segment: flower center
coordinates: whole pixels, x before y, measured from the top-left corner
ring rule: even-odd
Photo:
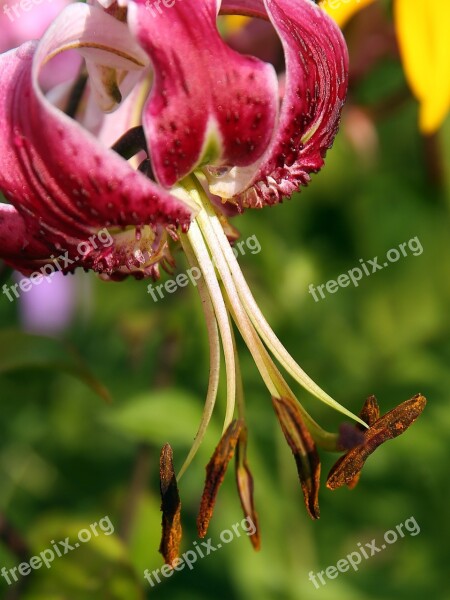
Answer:
[[[107,271],[113,270],[117,273],[125,276],[132,274],[136,277],[148,277],[159,278],[159,266],[169,271],[175,265],[170,251],[167,231],[161,227],[156,230],[148,225],[141,227],[130,227],[124,230],[119,228],[110,229],[109,232],[114,240],[114,244],[99,255],[97,262],[105,266]]]

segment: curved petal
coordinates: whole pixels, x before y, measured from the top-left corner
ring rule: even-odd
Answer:
[[[2,259],[12,267],[28,274],[33,271],[44,257],[48,256],[47,248],[38,241],[34,239],[30,236],[24,219],[14,206],[0,202],[0,255]]]
[[[46,63],[54,56],[68,49],[76,48],[86,60],[86,65],[93,94],[102,110],[109,112],[113,111],[120,103],[122,99],[122,83],[128,71],[138,71],[138,79],[141,71],[148,65],[148,59],[145,53],[130,34],[126,25],[113,14],[109,14],[98,8],[73,6],[66,10],[63,17],[57,21],[57,25],[53,24],[46,37],[52,39],[52,50],[45,58]],[[60,46],[55,42],[59,37]]]
[[[38,83],[39,72],[49,57],[69,44],[74,45],[77,35],[76,26],[80,29],[79,35],[88,46],[90,37],[96,43],[95,51],[105,54],[108,47],[108,28],[91,27],[90,15],[98,9],[79,4],[70,7],[58,18],[39,44],[30,43],[0,57],[0,126],[3,132],[0,138],[0,189],[21,214],[26,225],[28,236],[51,249],[63,247],[74,255],[78,243],[102,228],[172,224],[187,227],[191,217],[193,208],[162,189],[140,173],[133,170],[127,162],[112,151],[107,149],[75,122],[49,103],[40,90]],[[92,253],[78,265],[110,273],[123,264],[125,250],[114,247]],[[146,250],[152,251],[154,236]],[[128,249],[131,242],[128,237],[125,244]],[[0,257],[5,251],[0,246]],[[127,39],[120,41],[126,47]]]
[[[310,181],[309,173],[320,171],[326,151],[332,144],[338,129],[341,110],[346,96],[348,81],[348,53],[342,34],[333,21],[317,6],[310,0],[237,0],[223,0],[224,11],[234,10],[259,16],[268,15],[282,41],[285,53],[286,71],[285,93],[276,134],[268,150],[258,163],[246,169],[233,168],[228,173],[218,174],[213,169],[208,175],[211,192],[224,198],[239,196],[243,206],[258,207],[279,202]]]
[[[450,110],[450,46],[448,39],[450,28],[450,3],[446,0],[395,0],[395,14],[396,28],[405,71],[408,80],[412,90],[421,103],[420,124],[422,131],[427,134],[435,132],[440,126]]]
[[[254,58],[240,55],[228,47],[221,38],[216,26],[218,0],[204,0],[200,3],[189,0],[178,2],[169,9],[156,2],[143,4],[143,0],[130,3],[128,19],[130,27],[151,59],[155,73],[155,81],[143,121],[147,136],[151,143],[152,162],[157,179],[164,185],[169,187],[201,165],[205,164],[245,166],[254,162],[262,155],[271,139],[277,114],[278,94],[276,76],[273,67]]]

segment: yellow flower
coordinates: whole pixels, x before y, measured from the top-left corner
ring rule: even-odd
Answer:
[[[432,134],[439,128],[450,110],[450,46],[448,39],[450,28],[450,0],[394,0],[394,12],[397,35],[405,73],[412,91],[420,103],[420,127],[423,133]],[[376,0],[322,0],[321,5],[342,28],[355,13]]]
[[[236,15],[228,15],[224,17],[228,35],[231,34],[242,29],[251,19],[248,17]]]

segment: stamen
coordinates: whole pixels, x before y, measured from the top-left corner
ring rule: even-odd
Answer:
[[[320,476],[321,466],[319,456],[311,434],[305,425],[297,403],[289,399],[281,398],[279,399],[273,398],[273,404],[284,435],[290,447],[295,458],[298,473],[305,500],[306,507],[312,519],[318,519],[320,515],[318,498],[320,483]]]
[[[228,428],[233,418],[235,405],[236,387],[236,378],[234,354],[234,342],[230,327],[227,310],[220,288],[211,258],[196,220],[194,219],[187,234],[187,237],[198,262],[207,286],[215,312],[223,345],[225,361],[227,384],[227,407],[224,427],[224,431]]]
[[[206,535],[213,512],[218,492],[223,482],[228,465],[234,454],[244,423],[240,420],[234,420],[226,430],[217,446],[211,459],[206,468],[206,479],[197,521],[198,534],[202,539]]]
[[[247,316],[243,309],[229,271],[228,266],[218,245],[217,240],[211,227],[210,219],[206,213],[204,208],[202,208],[191,226],[190,234],[194,227],[203,233],[204,237],[215,263],[226,291],[225,297],[228,302],[230,311],[246,343],[249,348],[261,374],[268,388],[272,395],[278,396],[278,390],[273,381],[271,375],[259,350],[263,350],[262,345]],[[193,182],[185,181],[185,185],[190,194],[197,203],[202,207],[203,194]],[[223,303],[222,295],[219,286],[219,292]]]
[[[255,550],[259,550],[261,545],[258,518],[255,508],[254,501],[254,483],[247,459],[247,429],[245,425],[240,434],[236,448],[236,480],[241,504],[245,517],[253,523],[254,527],[254,533],[249,535],[251,542]]]
[[[426,398],[419,394],[404,402],[379,418],[379,411],[375,396],[368,397],[361,413],[370,420],[370,428],[364,432],[364,443],[350,450],[334,464],[327,478],[327,487],[333,490],[346,484],[351,490],[357,485],[361,471],[368,457],[383,443],[400,435],[414,423],[426,406]]]
[[[230,327],[233,339],[233,346],[235,358],[236,380],[236,399],[238,415],[239,419],[245,422],[245,403],[243,383],[239,357],[232,323],[229,316]]]
[[[202,198],[209,223],[214,232],[216,241],[220,245],[221,254],[227,263],[228,270],[233,280],[233,286],[254,326],[266,345],[280,363],[298,383],[318,399],[361,424],[367,429],[367,425],[362,420],[333,399],[316,384],[301,368],[287,351],[268,324],[252,295],[234,254],[220,224],[218,218],[205,193]],[[200,212],[199,219],[203,216]]]
[[[224,431],[228,429],[234,417],[235,402],[237,397],[239,419],[244,421],[244,400],[240,370],[232,324],[229,317],[232,317],[253,357],[265,384],[273,398],[295,404],[316,444],[331,451],[339,450],[339,436],[323,430],[300,404],[277,368],[262,341],[302,386],[324,402],[367,427],[364,422],[332,399],[302,371],[278,340],[261,313],[246,283],[218,217],[200,185],[193,177],[183,180],[183,188],[200,209],[188,232],[181,234],[180,238],[190,265],[199,269],[203,273],[198,286],[207,323],[210,346],[210,376],[206,401],[200,425],[193,445],[180,472],[181,477],[195,456],[204,438],[216,401],[219,380],[220,358],[220,336],[224,350],[227,382],[227,404]]]
[[[220,248],[209,219],[204,210],[201,210],[196,219],[203,233],[225,288],[224,298],[228,308],[250,351],[265,384],[272,396],[278,398],[282,397],[296,399],[294,394],[287,384],[266,350],[242,306],[228,267]],[[322,429],[300,404],[299,408],[315,442],[322,447],[335,452],[338,448],[338,436]],[[201,192],[197,189],[196,184],[185,181],[184,184],[193,198],[197,203],[201,202]]]
[[[214,408],[217,396],[220,374],[220,344],[219,333],[213,305],[206,285],[202,276],[197,280],[197,286],[201,300],[207,326],[208,336],[210,351],[210,370],[207,395],[200,425],[193,444],[180,470],[178,477],[178,482],[193,460],[205,436]],[[199,269],[199,264],[191,247],[184,236],[181,241],[188,261],[191,268]]]
[[[173,464],[173,454],[172,449],[168,443],[162,449],[160,457],[160,481],[162,520],[162,537],[159,551],[163,556],[166,564],[172,565],[178,557],[182,534],[181,521],[181,504]]]
[[[124,135],[119,138],[111,148],[114,151],[127,160],[130,159],[141,151],[145,151],[148,157],[148,150],[147,143],[143,128],[142,126],[136,126],[127,131]]]

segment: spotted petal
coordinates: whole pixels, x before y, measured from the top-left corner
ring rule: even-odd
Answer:
[[[78,47],[81,43],[91,59],[101,58],[102,63],[123,68],[141,59],[142,51],[132,54],[136,44],[125,26],[98,9],[81,4],[68,7],[57,19],[39,44],[31,42],[0,57],[0,130],[0,190],[21,215],[26,228],[26,235],[21,243],[22,249],[46,246],[49,251],[63,247],[73,256],[77,244],[102,228],[173,224],[187,226],[193,209],[168,193],[130,166],[124,159],[102,145],[78,124],[49,103],[39,87],[38,77],[43,66],[51,56],[69,47]],[[79,265],[111,273],[117,266],[118,257],[111,248],[106,256],[93,253]],[[17,227],[6,226],[0,247],[0,257],[6,256],[15,242],[12,238],[18,233]],[[17,215],[1,209],[10,222],[19,222]],[[110,28],[121,27],[122,35],[112,34]],[[114,42],[113,52],[109,52],[111,38]],[[30,253],[31,262],[37,256]]]
[[[144,116],[144,127],[149,140],[154,171],[160,183],[169,187],[202,164],[246,166],[253,163],[262,155],[271,139],[277,112],[278,85],[273,67],[252,57],[243,56],[232,50],[221,39],[216,26],[218,0],[183,0],[168,8],[157,3],[144,5],[143,0],[130,2],[128,19],[130,27],[151,59],[155,74],[155,82]]]
[[[309,182],[311,173],[317,172],[323,166],[325,153],[332,144],[338,129],[341,110],[345,100],[348,82],[348,56],[345,42],[340,31],[333,21],[310,0],[225,0],[222,3],[222,13],[236,12],[270,19],[283,44],[285,56],[286,70],[285,92],[275,136],[268,150],[258,162],[246,168],[235,168],[219,176],[214,171],[209,173],[210,188],[213,193],[224,198],[239,196],[244,206],[259,207],[265,204],[275,204]]]
[[[7,263],[15,265],[19,269],[25,272],[32,272],[48,254],[46,247],[36,239],[32,238],[28,235],[25,221],[16,208],[11,205],[0,203],[0,250],[1,256]]]

